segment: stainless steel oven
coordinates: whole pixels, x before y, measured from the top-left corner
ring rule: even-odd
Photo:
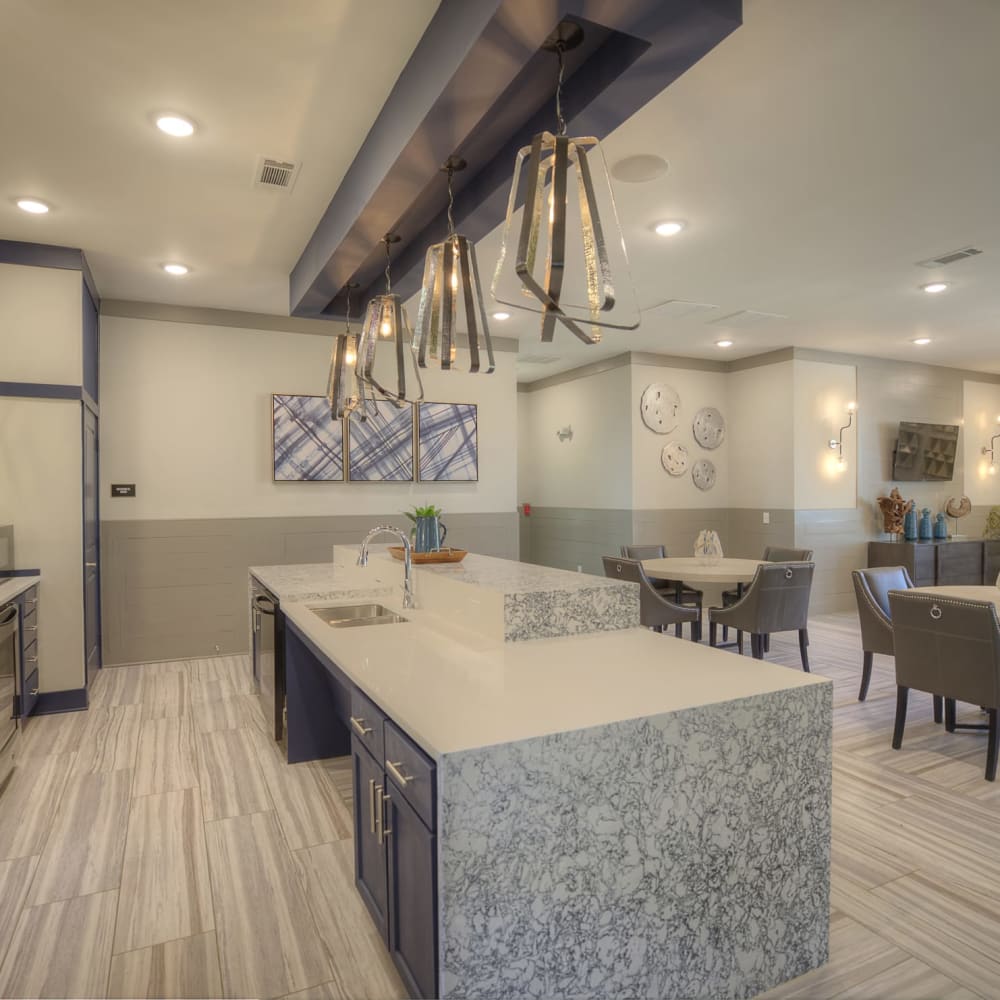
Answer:
[[[277,598],[255,581],[252,588],[253,652],[253,667],[260,703],[269,727],[273,725],[274,740],[281,742],[284,731],[285,685],[284,656],[284,623]]]
[[[16,734],[17,722],[14,707],[19,703],[20,667],[21,649],[19,627],[19,605],[15,602],[0,606],[0,783],[5,778],[8,768],[4,765],[10,756],[11,742]]]

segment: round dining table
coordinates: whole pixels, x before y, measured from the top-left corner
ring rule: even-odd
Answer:
[[[695,557],[668,557],[642,560],[642,566],[649,577],[657,579],[680,580],[689,584],[733,584],[742,585],[751,582],[758,566],[762,564],[763,560],[722,557],[710,564]]]

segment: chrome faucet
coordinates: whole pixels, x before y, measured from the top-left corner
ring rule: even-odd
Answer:
[[[408,536],[402,531],[390,525],[379,525],[370,530],[363,540],[360,547],[357,565],[363,567],[368,565],[368,547],[373,538],[382,533],[389,533],[395,535],[401,540],[404,552],[403,608],[411,609],[416,607],[411,582],[411,548]]]

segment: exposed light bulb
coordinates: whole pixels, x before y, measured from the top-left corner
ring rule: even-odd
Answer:
[[[346,364],[351,365],[355,364],[356,360],[356,354],[352,349],[348,349],[345,354],[345,360]]]
[[[846,408],[848,413],[854,413],[857,411],[858,407],[857,403],[854,401],[852,401],[847,404]]]
[[[996,475],[996,466],[991,464],[988,471],[990,475]]]
[[[383,337],[389,337],[392,332],[392,327],[389,321],[383,321],[380,327],[380,335]]]

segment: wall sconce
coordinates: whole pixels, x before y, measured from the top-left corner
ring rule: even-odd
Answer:
[[[990,465],[988,471],[990,475],[996,475],[997,471],[995,450],[996,452],[995,443],[998,437],[1000,437],[1000,431],[991,437],[990,446],[983,446],[981,450],[981,455],[990,455]],[[996,419],[1000,424],[1000,416]]]
[[[556,431],[557,437],[561,443],[567,441],[567,440],[572,441],[573,437],[573,431],[572,426],[568,425]]]
[[[828,444],[829,449],[838,451],[838,463],[842,465],[845,464],[843,453],[843,433],[852,426],[854,414],[857,412],[857,403],[853,401],[847,404],[846,411],[848,415],[848,422],[840,428],[837,438],[833,438],[829,439]]]

